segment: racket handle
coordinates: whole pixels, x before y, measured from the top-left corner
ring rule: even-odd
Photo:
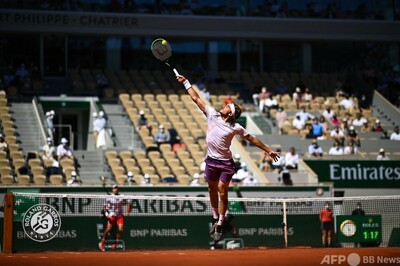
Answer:
[[[179,75],[178,71],[174,68],[173,67],[173,71],[177,77]]]

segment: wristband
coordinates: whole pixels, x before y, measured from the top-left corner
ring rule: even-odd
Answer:
[[[191,88],[192,85],[191,84],[189,81],[190,80],[185,80],[183,83],[184,86],[187,91],[189,88]]]

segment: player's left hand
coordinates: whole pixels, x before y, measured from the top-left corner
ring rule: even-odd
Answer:
[[[280,157],[280,152],[270,151],[268,154],[270,157],[274,162],[278,161],[278,160]]]
[[[178,81],[178,82],[182,83],[187,79],[182,75],[177,75],[176,78]]]

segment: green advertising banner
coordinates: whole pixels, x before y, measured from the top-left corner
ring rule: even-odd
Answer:
[[[125,224],[123,240],[126,249],[173,248],[209,248],[211,239],[209,232],[210,228],[210,216],[141,216],[139,217],[125,217]],[[83,217],[61,217],[61,227],[56,236],[50,240],[43,242],[33,240],[27,235],[22,222],[14,222],[13,251],[67,250],[97,250],[103,231],[103,221],[98,217]],[[235,222],[239,238],[243,239],[244,247],[256,246],[273,247],[284,247],[284,238],[281,215],[235,215]],[[288,238],[289,246],[319,246],[321,234],[317,215],[288,215]],[[225,237],[231,237],[228,233]]]
[[[333,182],[335,188],[400,188],[400,161],[374,161],[370,160],[366,161],[330,160],[303,160],[318,176],[319,182]]]
[[[38,203],[39,203],[39,199],[35,197],[30,198],[26,197],[19,197],[14,200],[14,221],[22,221],[22,218],[26,211],[29,207]],[[13,192],[34,193],[38,193],[41,191],[37,188],[29,188],[19,189],[13,188],[8,190],[9,192]],[[4,229],[2,228],[0,230],[1,231]]]

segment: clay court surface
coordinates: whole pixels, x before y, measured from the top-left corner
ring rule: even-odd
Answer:
[[[129,251],[115,252],[48,252],[26,253],[0,254],[0,265],[8,266],[19,265],[27,266],[31,265],[62,266],[69,266],[92,265],[98,266],[125,265],[140,266],[138,265],[177,266],[220,266],[224,265],[235,266],[287,265],[293,266],[304,265],[400,265],[399,259],[390,264],[390,258],[400,258],[400,248],[288,248],[286,249],[254,249],[232,250],[195,250],[191,249],[185,250]],[[364,257],[373,258],[374,262],[364,263]],[[355,264],[354,258],[358,256],[360,260],[359,264]],[[334,258],[343,259],[347,259],[339,264]],[[381,260],[381,263],[376,262],[379,256]],[[387,263],[382,263],[384,258]],[[351,256],[352,260],[348,261]]]

